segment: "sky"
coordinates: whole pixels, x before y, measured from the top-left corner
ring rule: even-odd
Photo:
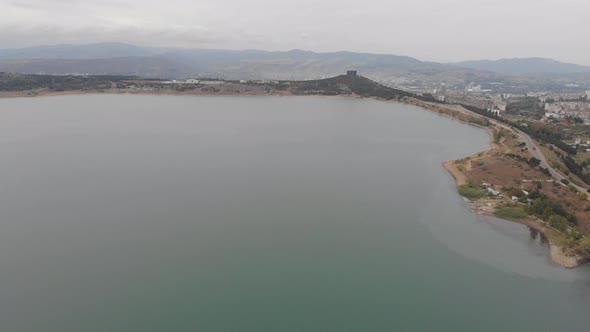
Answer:
[[[345,50],[359,52],[405,55],[428,61],[448,62],[470,60],[522,57],[546,57],[590,66],[590,0],[584,0],[297,0],[126,0],[0,0],[0,48],[7,48],[68,43],[122,42],[145,46],[195,48],[280,50],[302,49],[320,52]]]

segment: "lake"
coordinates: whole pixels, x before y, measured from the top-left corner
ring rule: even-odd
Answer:
[[[36,332],[169,331],[555,331],[587,329],[590,322],[590,267],[567,270],[550,263],[547,247],[524,226],[493,218],[476,216],[457,194],[452,177],[440,166],[443,161],[461,158],[488,148],[488,135],[479,129],[412,106],[361,99],[298,97],[182,97],[107,95],[86,95],[42,98],[0,99],[0,330]]]

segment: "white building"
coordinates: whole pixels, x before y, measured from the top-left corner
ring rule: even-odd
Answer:
[[[491,188],[488,187],[487,189],[488,193],[493,195],[495,196],[499,196],[500,194],[500,192]]]

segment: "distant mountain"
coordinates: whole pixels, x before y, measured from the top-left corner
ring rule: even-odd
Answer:
[[[0,49],[0,59],[100,59],[122,57],[155,55],[163,51],[152,48],[145,48],[133,45],[121,43],[95,43],[97,44],[77,45],[69,45],[65,44],[59,45],[39,46],[15,49]]]
[[[29,74],[51,74],[55,75],[72,74],[107,75],[124,75],[139,76],[153,78],[166,78],[185,77],[186,73],[199,72],[198,67],[188,63],[160,56],[138,56],[134,57],[107,58],[101,59],[30,59],[0,60],[0,72],[7,72]]]
[[[253,50],[169,49],[150,48],[118,43],[103,43],[86,45],[59,45],[0,50],[0,71],[32,74],[37,73],[56,74],[77,73],[100,74],[131,74],[149,77],[172,78],[192,76],[204,76],[235,79],[316,79],[336,76],[350,69],[355,69],[376,79],[386,78],[408,72],[427,73],[445,70],[457,70],[449,66],[436,63],[425,62],[406,56],[345,52],[317,53],[309,51],[295,50],[284,52],[276,52]]]
[[[41,46],[16,49],[0,49],[0,72],[9,72],[29,74],[52,74],[131,75],[149,78],[173,78],[202,77],[228,79],[261,79],[310,80],[334,77],[354,68],[362,75],[385,85],[409,88],[436,89],[443,83],[448,87],[462,89],[466,83],[475,82],[499,91],[524,93],[531,91],[556,91],[569,90],[584,91],[590,88],[590,67],[561,63],[554,60],[536,58],[526,59],[508,59],[493,61],[472,61],[450,64],[423,61],[407,56],[346,52],[319,53],[301,50],[278,52],[251,50],[179,49],[144,47],[119,43],[100,43],[102,44]]]
[[[540,58],[515,58],[513,59],[487,60],[473,61],[469,61],[454,63],[452,65],[465,68],[494,72],[506,75],[518,75],[541,74],[563,74],[586,73],[590,73],[590,67],[567,63],[560,62],[552,59]]]

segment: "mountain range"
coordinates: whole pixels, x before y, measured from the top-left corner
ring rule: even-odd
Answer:
[[[546,74],[565,74],[586,73],[590,73],[590,67],[567,63],[560,62],[552,59],[540,58],[513,58],[511,59],[490,60],[468,61],[453,63],[453,65],[466,68],[495,72],[506,75]]]
[[[331,77],[342,73],[349,69],[355,69],[367,77],[386,84],[420,84],[442,82],[449,85],[460,85],[466,82],[498,82],[512,87],[519,86],[543,88],[556,84],[567,85],[590,86],[590,67],[559,62],[551,59],[531,58],[472,61],[452,63],[440,63],[423,61],[407,56],[346,52],[319,53],[300,50],[281,52],[250,50],[179,49],[146,47],[119,43],[99,43],[101,44],[40,46],[14,49],[0,49],[0,72],[60,74],[76,73],[87,74],[120,74],[156,78],[211,77],[229,79],[280,79],[301,80]]]

